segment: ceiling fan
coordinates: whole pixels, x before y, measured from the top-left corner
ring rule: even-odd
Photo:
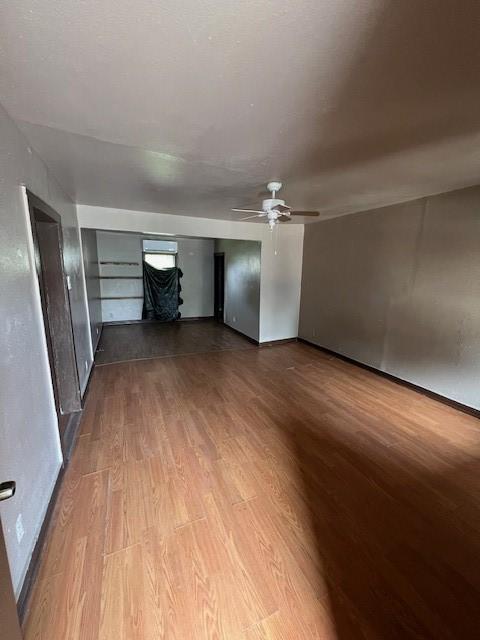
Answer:
[[[286,222],[290,220],[292,216],[319,216],[319,211],[308,211],[292,210],[282,199],[276,198],[276,194],[282,187],[282,182],[272,181],[267,184],[267,189],[271,194],[271,198],[264,199],[262,203],[262,210],[239,209],[235,208],[231,211],[255,214],[239,219],[242,221],[257,218],[266,217],[269,227],[273,231],[274,227],[281,222]]]

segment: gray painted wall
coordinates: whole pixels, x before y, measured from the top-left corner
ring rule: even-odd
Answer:
[[[0,515],[3,523],[14,588],[18,595],[44,516],[61,463],[61,454],[37,280],[33,259],[30,227],[21,185],[25,185],[61,215],[64,235],[65,268],[73,286],[70,294],[75,343],[81,386],[85,386],[92,361],[84,283],[75,205],[62,191],[38,156],[28,147],[27,142],[4,110],[0,107],[0,313],[0,478],[17,480],[17,493],[13,499],[0,503]],[[17,541],[15,526],[20,516],[25,533],[21,541]]]
[[[198,238],[193,239],[179,238],[168,238],[178,243],[177,265],[183,270],[181,298],[185,301],[180,309],[183,318],[213,316],[213,262],[214,240]],[[142,236],[138,234],[122,234],[111,232],[97,231],[99,261],[125,261],[138,263],[132,266],[100,265],[100,275],[129,275],[142,276]],[[134,300],[101,300],[103,322],[141,319],[143,299]],[[143,285],[141,280],[101,280],[101,296],[143,296]]]
[[[260,321],[260,288],[261,266],[261,242],[242,240],[222,240],[216,240],[215,251],[221,253],[225,253],[225,294],[224,315],[225,323],[235,329],[256,340],[260,339],[259,333]]]
[[[305,226],[305,237],[299,336],[472,407],[480,408],[480,186]]]
[[[90,329],[93,353],[95,353],[100,335],[102,323],[102,315],[100,293],[99,267],[96,231],[91,229],[83,229],[81,233],[83,260],[90,324]]]

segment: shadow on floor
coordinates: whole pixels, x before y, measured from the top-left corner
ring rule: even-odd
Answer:
[[[323,570],[338,640],[365,638],[407,638],[458,639],[477,638],[480,627],[479,589],[480,585],[480,513],[478,493],[480,486],[480,465],[477,459],[439,462],[439,471],[429,470],[422,465],[422,452],[415,451],[414,438],[410,457],[400,453],[393,446],[379,448],[376,443],[354,438],[350,444],[337,438],[326,416],[319,436],[306,424],[293,424],[293,439]]]
[[[368,373],[357,374],[359,385],[345,390],[345,402],[329,413],[328,400],[323,404],[309,402],[310,387],[297,380],[290,386],[291,408],[282,420],[272,415],[295,456],[303,492],[300,498],[306,502],[317,552],[319,590],[326,592],[337,640],[392,640],[397,639],[468,640],[480,637],[480,464],[479,458],[480,424],[477,420],[385,380],[385,396],[369,396]],[[328,386],[328,374],[320,382],[316,383]],[[376,405],[375,413],[369,413],[369,403]],[[354,365],[333,364],[349,368],[355,372]],[[307,412],[311,417],[299,420]]]

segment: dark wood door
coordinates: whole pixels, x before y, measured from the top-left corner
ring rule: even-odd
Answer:
[[[32,194],[28,194],[35,253],[35,260],[41,298],[45,332],[48,352],[62,448],[65,454],[69,449],[71,433],[72,414],[81,410],[81,398],[75,352],[69,297],[63,259],[63,240],[61,222],[59,215]]]
[[[0,521],[0,636],[6,640],[22,640],[22,636],[18,617],[16,604],[11,580],[2,527]]]
[[[40,263],[40,267],[47,320],[48,337],[51,348],[58,401],[60,413],[64,415],[81,410],[81,403],[78,376],[76,365],[69,300],[63,265],[62,244],[59,224],[55,222],[45,222],[36,220],[36,227]]]
[[[224,322],[224,295],[225,287],[224,283],[225,261],[225,257],[223,253],[214,254],[214,317],[219,322]]]

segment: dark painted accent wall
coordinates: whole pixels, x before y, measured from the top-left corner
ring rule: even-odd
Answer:
[[[299,336],[319,345],[473,408],[480,407],[480,186],[434,196],[406,203],[328,220],[305,227]]]

